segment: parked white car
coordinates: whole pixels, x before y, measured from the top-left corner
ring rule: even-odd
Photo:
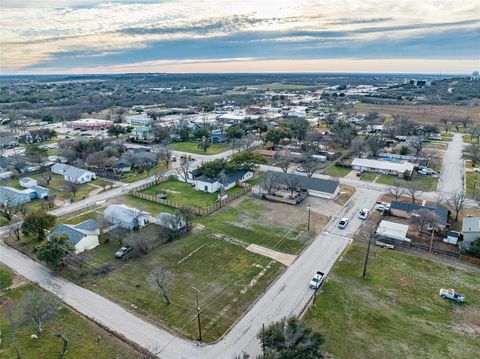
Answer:
[[[382,202],[376,204],[375,209],[381,212],[388,211],[390,210],[390,203]]]
[[[324,277],[324,273],[320,271],[317,271],[315,275],[313,277],[309,284],[309,287],[316,290],[317,289],[319,288],[322,282]]]
[[[347,227],[345,226],[347,226],[349,222],[348,218],[343,218],[339,221],[338,226],[338,228],[343,229]]]
[[[369,210],[365,208],[361,210],[360,209],[359,215],[358,215],[360,219],[365,220],[367,219],[369,214]]]
[[[441,288],[439,294],[442,298],[447,299],[453,300],[457,302],[462,303],[466,300],[465,299],[464,295],[456,293],[454,289],[447,289]]]

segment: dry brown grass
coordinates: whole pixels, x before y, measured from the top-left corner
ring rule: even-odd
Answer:
[[[342,206],[344,205],[355,192],[355,187],[346,185],[340,185],[340,193],[341,193],[335,200],[336,203]]]

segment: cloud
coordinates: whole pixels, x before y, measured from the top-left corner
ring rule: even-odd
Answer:
[[[99,0],[51,0],[42,2],[1,0],[3,10],[0,14],[0,34],[2,50],[0,58],[2,72],[34,71],[48,68],[61,70],[68,67],[81,66],[86,68],[148,61],[237,58],[276,59],[343,58],[353,56],[357,58],[403,58],[408,55],[414,58],[478,58],[479,22],[474,13],[480,9],[470,2],[455,1],[454,7],[451,1],[427,0],[420,2],[414,0],[394,1],[354,0],[336,1],[292,0],[260,1],[252,0],[219,2],[214,0],[173,0],[167,1],[133,0],[104,2]]]

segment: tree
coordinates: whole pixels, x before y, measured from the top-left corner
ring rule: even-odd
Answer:
[[[193,211],[189,208],[185,207],[178,209],[175,214],[177,216],[181,218],[185,221],[186,226],[186,230],[189,231],[190,230],[192,226],[192,222],[194,215]]]
[[[271,194],[277,185],[279,184],[280,174],[275,172],[272,172],[266,175],[262,183],[262,188],[266,190],[268,194]]]
[[[189,155],[185,155],[184,157],[180,159],[180,163],[178,168],[177,166],[176,170],[177,174],[182,178],[185,183],[188,183],[188,175],[190,172],[190,166],[191,158]]]
[[[312,177],[315,172],[315,171],[319,169],[319,165],[318,163],[312,156],[308,155],[304,160],[302,163],[302,167],[308,178]]]
[[[11,234],[14,235],[16,240],[19,241],[20,239],[20,238],[22,223],[19,221],[16,222],[11,224],[10,229]]]
[[[480,144],[478,143],[473,143],[466,147],[466,149],[467,157],[471,160],[472,164],[475,164],[480,163]]]
[[[45,242],[38,247],[37,257],[41,260],[55,267],[58,267],[64,263],[65,258],[68,253],[73,251],[74,247],[69,243],[69,237],[65,234],[59,235],[55,234]]]
[[[410,218],[411,222],[417,226],[419,233],[422,233],[427,225],[430,225],[432,228],[437,225],[438,221],[438,219],[435,213],[435,212],[430,209],[424,208],[420,208],[413,211],[412,210],[412,214]]]
[[[37,336],[40,337],[43,332],[45,324],[56,314],[58,306],[56,299],[50,294],[46,292],[35,290],[28,290],[21,299],[21,305],[23,316],[25,321],[31,321],[35,328]]]
[[[22,354],[18,346],[17,335],[17,328],[21,321],[19,314],[18,306],[14,302],[10,301],[3,304],[2,308],[9,323],[12,340],[15,349],[16,355],[16,359],[22,359]]]
[[[211,144],[210,143],[209,139],[205,136],[203,136],[197,147],[201,149],[206,153]]]
[[[357,135],[357,130],[350,123],[343,121],[337,121],[334,126],[330,129],[333,131],[333,137],[334,141],[340,144],[345,147],[349,147]]]
[[[267,163],[266,159],[261,156],[250,151],[244,150],[245,151],[236,152],[230,156],[230,163],[233,168],[254,171],[257,167],[257,163]]]
[[[23,222],[21,228],[23,234],[28,236],[35,237],[41,242],[46,236],[46,232],[55,225],[56,217],[43,211],[32,211],[28,213]]]
[[[272,143],[274,148],[285,138],[289,137],[289,132],[287,129],[279,127],[275,127],[268,130],[265,135],[265,141],[271,142]]]
[[[271,324],[263,330],[263,329],[256,335],[265,349],[264,358],[271,359],[314,359],[323,358],[321,346],[324,342],[323,336],[318,333],[314,332],[299,319],[295,317],[285,318],[277,322]]]
[[[156,152],[160,161],[160,162],[164,164],[167,169],[172,159],[172,152],[168,147],[164,146],[159,146],[161,147],[156,148]]]
[[[127,243],[131,248],[132,250],[130,254],[131,256],[138,257],[147,255],[150,251],[152,247],[151,248],[151,244],[146,238],[139,236],[140,237],[133,238],[127,241]]]
[[[448,200],[448,202],[455,211],[455,221],[458,221],[458,217],[460,213],[463,209],[465,205],[466,197],[465,193],[463,191],[460,191],[453,193]]]
[[[392,184],[392,185],[389,186],[389,191],[395,199],[396,200],[397,200],[405,193],[404,184],[399,178],[396,178]]]
[[[202,127],[197,129],[193,132],[193,136],[198,139],[200,139],[204,137],[208,137],[209,135],[209,131],[206,127]]]
[[[297,140],[302,141],[305,139],[307,132],[309,128],[309,123],[307,120],[301,119],[296,119],[288,121],[284,125],[284,126],[290,129],[293,137],[299,139]]]
[[[423,149],[423,139],[420,137],[416,137],[415,139],[410,142],[411,147],[415,150],[415,156],[417,156],[417,158],[422,151]]]
[[[50,167],[47,171],[43,172],[42,172],[41,176],[42,178],[45,182],[47,186],[49,186],[52,179],[52,173],[50,169]]]
[[[476,258],[480,258],[480,237],[478,237],[471,243],[466,253]]]
[[[443,118],[439,121],[443,124],[445,132],[448,133],[450,129],[451,125],[450,120],[447,118]]]
[[[205,175],[209,177],[214,178],[220,175],[221,172],[226,172],[226,173],[230,172],[235,169],[233,167],[226,159],[222,158],[219,158],[214,160],[202,163],[200,167],[201,172]]]
[[[0,216],[4,217],[9,223],[12,220],[16,213],[18,213],[20,207],[17,205],[15,205],[15,195],[10,195],[6,194],[3,199],[3,203],[0,206]]]
[[[405,181],[405,186],[406,192],[410,197],[412,201],[412,203],[415,203],[416,199],[423,193],[423,185],[414,177],[409,181]]]
[[[231,140],[235,139],[239,139],[243,137],[245,135],[245,131],[239,126],[238,125],[234,125],[229,127],[226,132],[227,138]]]
[[[111,136],[115,136],[118,140],[119,135],[124,134],[127,132],[126,128],[122,126],[114,124],[108,128],[107,133]]]
[[[155,267],[151,272],[147,279],[148,283],[149,283],[153,290],[157,292],[163,296],[167,305],[171,303],[168,293],[168,289],[172,284],[174,280],[174,274],[170,271],[159,267]]]
[[[48,149],[40,146],[36,144],[31,144],[26,147],[25,153],[28,159],[32,162],[36,164],[40,164],[43,163],[48,156]]]
[[[74,199],[76,195],[80,189],[80,185],[76,183],[71,182],[66,180],[64,180],[61,185],[61,188],[66,192],[72,194],[72,195]]]
[[[3,299],[9,287],[11,286],[12,282],[12,276],[6,270],[0,269],[0,305],[3,301]]]
[[[368,136],[365,142],[366,145],[369,149],[372,152],[373,156],[377,156],[379,150],[385,147],[385,143],[384,138],[378,135],[371,135],[369,136]]]

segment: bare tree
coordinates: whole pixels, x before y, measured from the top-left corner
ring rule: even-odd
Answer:
[[[166,168],[168,168],[171,162],[172,158],[172,152],[168,147],[164,146],[159,146],[155,150],[161,163],[163,163],[164,164]]]
[[[178,209],[175,214],[179,217],[182,218],[185,222],[186,230],[188,231],[191,229],[192,225],[192,221],[194,216],[194,212],[189,208],[185,207]]]
[[[315,171],[319,169],[319,165],[317,161],[309,155],[308,155],[306,159],[302,162],[302,169],[303,167],[305,173],[309,178],[312,177],[315,172]]]
[[[422,194],[424,189],[422,184],[417,180],[416,180],[414,176],[410,181],[406,181],[405,184],[406,193],[408,194],[412,201],[412,203],[415,203],[418,197]]]
[[[293,193],[298,190],[298,188],[301,182],[300,176],[293,175],[289,175],[286,179],[286,183],[288,188],[290,191],[290,196],[293,197]]]
[[[21,301],[23,314],[26,321],[31,321],[34,325],[38,338],[42,335],[45,324],[57,313],[58,304],[54,297],[49,293],[36,290],[29,290],[24,295]]]
[[[410,218],[410,221],[417,226],[419,232],[422,233],[427,225],[431,225],[433,227],[438,223],[438,219],[435,214],[431,209],[423,208],[419,208],[421,209],[414,210]]]
[[[10,233],[16,237],[14,238],[18,241],[20,240],[21,234],[21,226],[22,224],[19,220],[18,222],[14,222],[10,227]]]
[[[8,194],[4,196],[4,198],[3,202],[0,206],[0,216],[4,217],[8,222],[10,222],[18,211],[19,209],[18,205],[16,205],[15,200],[15,195],[8,195]]]
[[[42,173],[41,176],[42,178],[45,182],[47,186],[49,186],[52,179],[52,174],[50,169],[48,169],[48,170]]]
[[[190,159],[191,159],[189,155],[187,155],[180,159],[180,165],[176,169],[177,174],[182,178],[185,183],[188,183],[188,175],[190,172]]]
[[[145,238],[141,237],[136,237],[138,238],[132,238],[127,241],[127,245],[131,247],[132,251],[131,250],[130,256],[137,256],[137,257],[146,255],[150,252],[151,248],[151,245],[149,241]]]
[[[423,149],[423,138],[422,138],[418,136],[416,138],[410,142],[410,146],[415,150],[415,155],[417,158],[422,151]]]
[[[277,152],[276,157],[278,158],[277,163],[284,173],[287,173],[289,168],[290,168],[293,163],[292,164],[292,159],[290,153],[288,150],[283,152],[283,156],[282,154],[281,156],[279,152]]]
[[[65,192],[66,191],[67,193],[71,193],[74,199],[80,188],[79,184],[78,184],[64,180],[61,186]]]
[[[443,118],[440,120],[444,127],[446,133],[448,133],[450,129],[451,125],[450,120],[447,118]]]
[[[389,186],[389,191],[395,199],[396,200],[398,200],[404,193],[405,195],[405,190],[404,186],[405,186],[404,182],[398,178],[396,178],[392,184],[392,185]]]
[[[453,193],[448,200],[448,202],[453,209],[454,209],[456,214],[455,217],[455,221],[458,221],[458,217],[460,213],[463,209],[465,205],[466,200],[466,196],[464,192],[463,191],[460,191]]]
[[[17,306],[10,300],[2,305],[4,312],[9,324],[13,343],[15,350],[17,359],[22,359],[22,354],[19,348],[17,338],[17,328],[21,321],[19,318]]]
[[[147,280],[152,288],[154,290],[163,296],[167,305],[171,303],[168,293],[168,289],[172,284],[174,280],[174,275],[171,271],[158,267],[157,267],[152,270],[147,279]]]
[[[60,358],[64,358],[64,357],[68,350],[68,341],[63,333],[54,333],[53,335],[58,338],[62,340],[62,349],[60,353]]]
[[[266,190],[268,194],[272,193],[274,189],[279,183],[280,174],[272,172],[269,175],[265,176],[265,177],[262,183],[262,188]]]

